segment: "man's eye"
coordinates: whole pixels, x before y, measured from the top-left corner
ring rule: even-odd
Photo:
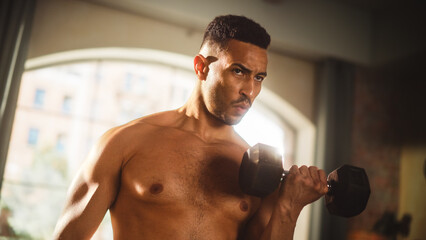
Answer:
[[[240,75],[244,72],[240,69],[237,68],[233,69],[234,73],[237,73],[235,74]]]
[[[256,76],[255,79],[257,81],[262,82],[265,78],[266,77],[260,76]]]

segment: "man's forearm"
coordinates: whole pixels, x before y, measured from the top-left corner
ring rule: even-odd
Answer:
[[[294,232],[298,216],[300,215],[301,209],[296,209],[289,206],[283,206],[278,203],[273,212],[269,222],[265,230],[262,235],[261,240],[293,240]]]

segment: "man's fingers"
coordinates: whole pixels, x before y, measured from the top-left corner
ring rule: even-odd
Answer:
[[[309,169],[310,176],[311,176],[314,182],[316,182],[320,181],[320,178],[318,168],[314,166],[310,166]]]
[[[323,191],[326,193],[328,190],[328,186],[326,174],[324,170],[320,170],[318,171],[319,177],[319,178],[323,186]]]
[[[289,173],[296,173],[294,174],[300,173],[299,169],[297,165],[294,165],[290,168]]]
[[[304,176],[310,176],[309,170],[307,166],[304,165],[299,168],[300,173]]]
[[[326,184],[327,179],[326,174],[324,170],[320,170],[318,171],[319,177],[321,182],[325,182]]]
[[[289,169],[289,174],[295,174],[295,175],[299,174],[305,177],[308,177],[312,179],[314,183],[320,184],[321,185],[321,189],[325,194],[328,190],[326,173],[321,169],[316,168],[318,167],[312,166],[308,167],[304,165],[300,167],[296,166],[298,165],[294,165]]]

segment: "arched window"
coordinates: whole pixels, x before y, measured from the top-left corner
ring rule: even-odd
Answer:
[[[10,144],[1,195],[2,213],[7,213],[7,223],[11,230],[11,234],[39,238],[50,238],[64,202],[68,185],[96,140],[108,129],[145,115],[160,111],[178,108],[187,100],[195,84],[195,76],[191,68],[192,59],[184,56],[150,50],[131,51],[125,52],[121,49],[109,49],[109,51],[89,50],[45,57],[27,64],[27,70],[23,75]],[[286,122],[273,105],[264,103],[270,101],[267,95],[256,102],[241,123],[234,128],[251,145],[261,142],[277,147],[285,156],[286,166],[293,164],[297,130]],[[112,236],[110,228],[107,223],[92,239],[108,239]],[[104,221],[109,222],[108,215]]]

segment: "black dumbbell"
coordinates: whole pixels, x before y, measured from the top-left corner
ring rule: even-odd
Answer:
[[[264,197],[275,191],[288,172],[283,169],[282,158],[276,149],[270,146],[259,143],[246,151],[243,157],[239,174],[239,181],[240,187],[244,193],[259,197]],[[364,169],[357,167],[348,165],[344,165],[329,174],[327,179],[329,190],[325,197],[327,208],[331,214],[344,217],[352,217],[361,213],[366,208],[370,193],[370,188],[368,178]]]

